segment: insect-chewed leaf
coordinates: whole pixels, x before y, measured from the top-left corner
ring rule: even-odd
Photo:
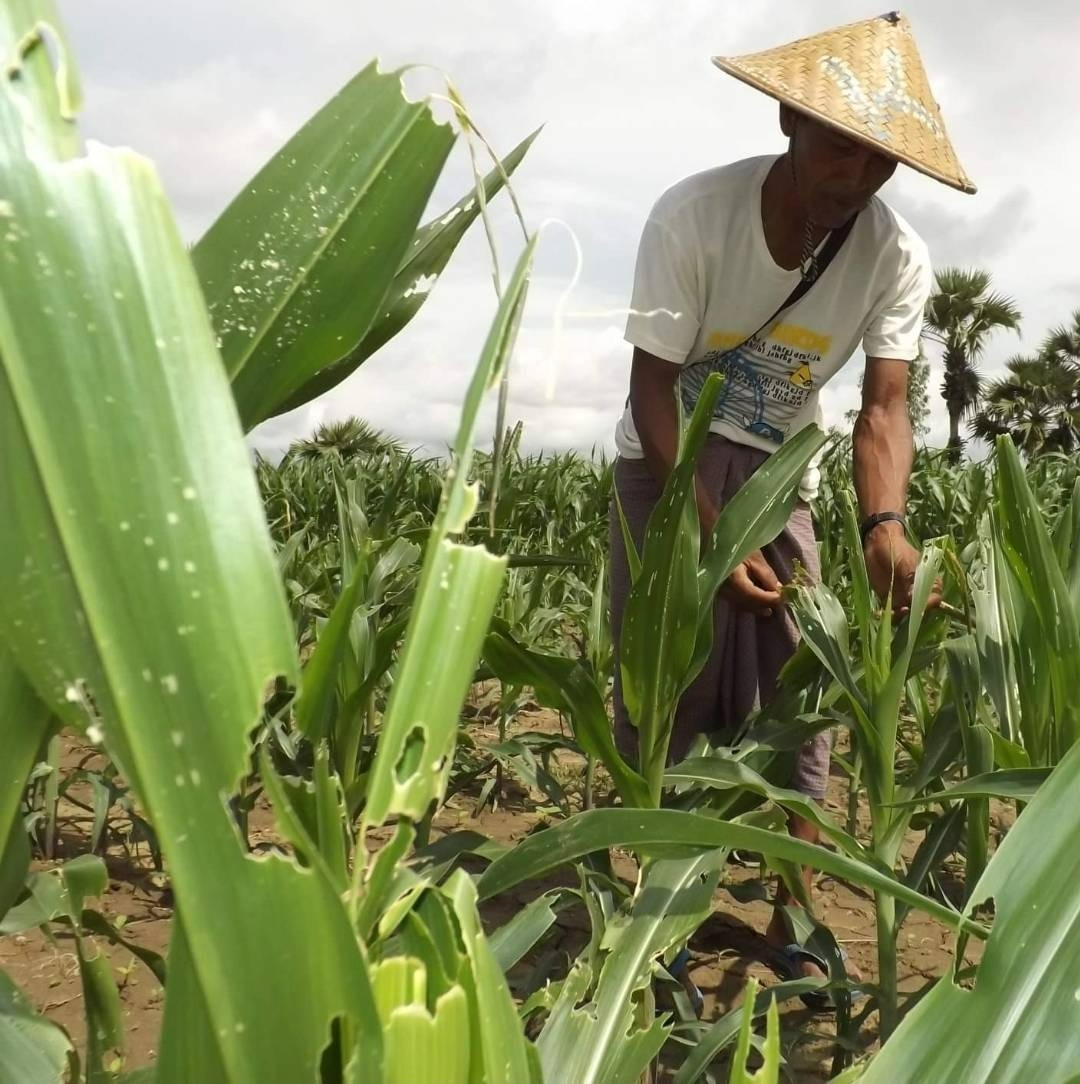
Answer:
[[[194,248],[193,257],[208,304],[245,429],[279,411],[314,376],[352,351],[376,322],[455,137],[451,127],[435,122],[426,102],[411,102],[403,95],[399,73],[381,73],[372,62],[311,118],[241,191]]]
[[[239,1084],[314,1079],[333,1019],[348,1016],[374,1067],[381,1063],[381,1039],[365,965],[341,902],[326,879],[279,860],[252,862],[243,853],[225,801],[248,763],[248,732],[259,715],[266,681],[276,675],[297,679],[293,635],[248,454],[197,279],[151,164],[133,153],[92,145],[86,157],[74,154],[68,142],[45,140],[39,118],[27,110],[26,87],[6,69],[0,76],[0,185],[5,258],[0,261],[0,504],[20,514],[0,518],[1,635],[41,701],[103,742],[132,784],[165,851],[180,916],[167,998],[157,1084],[209,1078]],[[29,0],[0,10],[0,54],[52,70],[38,24],[52,10]],[[58,38],[57,70],[70,71],[72,61]],[[304,997],[281,998],[286,990],[304,990]]]
[[[471,193],[418,229],[382,303],[381,311],[362,340],[340,360],[325,368],[291,395],[274,413],[280,413],[296,408],[336,386],[395,335],[415,316],[431,292],[464,234],[481,212],[475,193]],[[504,177],[514,172],[538,134],[538,129],[516,146],[482,181],[486,200],[490,200],[504,185]]]

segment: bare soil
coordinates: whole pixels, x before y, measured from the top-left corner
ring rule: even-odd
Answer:
[[[767,954],[763,934],[772,911],[766,901],[740,903],[722,887],[716,894],[714,913],[692,941],[691,977],[705,997],[704,1019],[711,1022],[740,1003],[748,980],[755,977],[764,988],[779,981],[764,963]],[[133,850],[124,839],[124,818],[114,812],[103,857],[109,872],[108,890],[96,907],[113,922],[122,922],[128,939],[163,954],[167,953],[173,912],[167,876],[155,870],[144,843]],[[38,930],[0,940],[0,965],[45,1014],[63,1026],[81,1049],[86,1038],[78,969],[70,937],[54,925],[49,936]],[[126,1067],[133,1068],[152,1062],[157,1051],[165,993],[151,972],[128,951],[96,939],[109,957],[120,988],[127,1036]],[[507,778],[498,807],[476,811],[476,791],[454,795],[436,819],[432,837],[466,828],[510,844],[551,818],[536,809],[548,802]],[[819,917],[829,926],[865,980],[873,981],[876,970],[874,910],[871,895],[824,874],[815,878],[814,895]],[[803,1084],[828,1080],[833,1048],[833,1017],[809,1011],[796,999],[782,1005],[783,1044],[791,1080]],[[900,988],[910,992],[947,973],[953,964],[953,933],[936,921],[913,911],[902,929],[899,956]],[[557,925],[534,956],[520,964],[511,978],[520,978],[539,966],[557,968],[575,957],[587,940],[587,920],[582,910],[562,912]],[[73,803],[61,801],[56,863],[87,851],[90,815]],[[557,883],[572,883],[569,878],[558,876],[543,883],[526,884],[485,906],[483,917],[488,929],[498,928],[526,902]],[[527,730],[557,731],[561,722],[551,713],[536,708],[521,713],[511,726],[511,734]],[[275,842],[272,811],[260,805],[251,817],[250,838],[253,848]],[[824,806],[842,823],[847,805],[846,779],[835,773]],[[69,770],[94,750],[69,736],[63,749],[62,769]],[[496,739],[494,726],[473,701],[471,732],[480,741]],[[581,788],[581,766],[562,756],[557,773],[566,789]],[[757,868],[728,864],[724,882],[734,885],[759,880]],[[876,1017],[870,1016],[859,1039],[870,1048],[875,1040]],[[615,864],[620,876],[633,877],[633,861],[622,855]],[[921,837],[914,833],[904,853],[910,858]],[[89,796],[75,785],[71,797],[89,802]],[[968,959],[978,960],[978,945],[968,948]],[[958,901],[959,876],[950,893]],[[53,863],[40,861],[35,868],[46,868]],[[859,812],[865,829],[865,809]]]

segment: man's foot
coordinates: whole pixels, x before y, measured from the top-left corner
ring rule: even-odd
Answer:
[[[777,953],[782,953],[793,942],[785,915],[779,908],[775,908],[764,937],[770,949]],[[826,970],[809,954],[797,954],[790,962],[793,978],[828,978]],[[862,981],[861,971],[852,963],[845,960],[845,966],[849,980],[857,983]]]
[[[789,971],[791,978],[805,978],[828,979],[827,969],[815,954],[789,949],[795,939],[792,934],[784,906],[801,906],[781,879],[777,889],[776,905],[765,935],[766,941],[783,970]],[[793,813],[788,818],[789,833],[794,837],[811,844],[818,844],[819,832],[817,824]],[[831,998],[817,990],[803,996],[804,1003],[831,1002]],[[811,891],[812,881],[812,871],[808,866],[801,869],[801,879],[808,897]],[[850,981],[861,982],[862,977],[857,968],[845,962],[845,970]]]
[[[765,933],[765,941],[773,953],[782,953],[793,941],[785,916],[779,908],[775,908],[771,919]],[[817,963],[805,956],[791,961],[793,977],[802,977],[827,979],[828,975]]]

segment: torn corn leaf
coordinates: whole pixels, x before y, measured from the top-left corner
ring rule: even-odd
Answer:
[[[467,547],[445,541],[436,546],[415,599],[405,643],[379,739],[378,754],[371,772],[365,818],[367,826],[379,825],[392,815],[403,815],[419,821],[432,803],[442,797],[450,770],[462,703],[471,683],[504,574],[505,558],[495,557],[481,547]]]
[[[336,386],[408,324],[419,310],[441,275],[462,237],[481,212],[474,193],[469,193],[445,212],[418,228],[382,305],[382,311],[360,343],[340,360],[320,371],[282,404],[278,412],[294,409]],[[516,146],[483,180],[485,200],[489,201],[503,186],[505,177],[514,172],[539,132],[539,128]]]
[[[476,504],[475,485],[468,481],[479,411],[484,396],[510,359],[525,298],[536,241],[533,237],[523,250],[502,298],[465,397],[451,464],[447,471],[440,507],[431,531],[399,666],[379,738],[378,754],[370,776],[364,827],[376,826],[395,814],[419,820],[444,793],[456,740],[460,712],[496,602],[506,564],[506,557],[494,557],[482,547],[466,547],[449,541],[447,536],[462,531]]]
[[[726,852],[718,849],[685,861],[656,861],[646,865],[629,914],[613,938],[614,922],[608,925],[602,945],[603,959],[591,997],[586,1002],[570,983],[565,988],[537,1042],[547,1079],[567,1079],[583,1084],[597,1084],[638,1079],[658,1052],[671,1030],[666,1021],[659,1019],[643,1030],[635,1016],[634,995],[650,983],[654,959],[689,936],[708,915]]]
[[[138,155],[93,145],[84,157],[59,157],[29,124],[21,83],[0,78],[0,187],[10,208],[0,279],[0,502],[21,512],[0,521],[0,585],[5,597],[0,633],[39,698],[69,719],[93,706],[105,740],[156,827],[170,870],[184,937],[173,949],[157,1082],[226,1079],[232,1084],[313,1079],[334,1018],[347,1017],[373,1068],[381,1064],[381,1039],[365,965],[340,901],[327,880],[278,858],[254,862],[244,855],[225,802],[248,762],[248,732],[259,715],[265,683],[275,674],[297,679],[292,631],[236,411],[197,280],[152,167]],[[188,1044],[197,1033],[211,1075],[187,1076]],[[74,687],[86,704],[68,699]]]
[[[374,61],[355,77],[287,142],[239,193],[194,248],[193,256],[245,430],[285,408],[311,379],[355,350],[384,309],[386,298],[456,136],[449,125],[436,123],[426,102],[410,102],[403,94],[399,73],[382,73]]]
[[[477,419],[484,394],[492,388],[509,362],[525,302],[537,239],[535,234],[522,250],[510,280],[503,294],[466,394],[438,518],[433,529],[433,538],[440,538],[447,534],[457,534],[464,530],[476,507],[477,494],[468,477],[473,457]]]

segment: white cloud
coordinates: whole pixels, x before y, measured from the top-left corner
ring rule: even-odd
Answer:
[[[353,0],[314,0],[299,10],[291,0],[190,0],[182,5],[137,5],[117,0],[61,0],[84,76],[87,135],[132,145],[156,160],[186,236],[194,240],[282,140],[375,54],[391,67],[422,60],[450,72],[482,126],[503,151],[541,122],[546,126],[518,175],[517,187],[532,227],[548,217],[566,220],[581,240],[586,264],[572,309],[611,310],[626,304],[638,232],[647,209],[665,187],[696,169],[781,147],[774,102],[716,71],[708,57],[762,48],[869,14],[861,0],[835,0],[828,8],[787,0],[750,5],[730,0],[592,0],[512,0],[398,1],[388,6]],[[1072,99],[1059,73],[1071,71],[1080,34],[1080,7],[1057,0],[1020,6],[912,0],[906,7],[960,157],[981,188],[972,199],[903,169],[885,192],[926,236],[937,263],[979,264],[993,271],[998,288],[1016,297],[1025,316],[1024,339],[1002,335],[989,349],[984,368],[989,375],[1016,349],[1030,347],[1080,303],[1069,238],[1080,236],[1080,210],[1073,196],[1080,160]],[[495,304],[483,238],[475,229],[412,325],[325,400],[262,427],[260,444],[279,444],[340,413],[356,412],[408,440],[439,448],[452,438],[460,398]],[[525,417],[527,447],[606,445],[626,391],[628,357],[618,316],[569,321],[558,344],[559,378],[554,399],[546,398],[551,347],[551,310],[573,267],[573,251],[551,231],[538,254],[536,286],[513,369],[511,417]],[[857,399],[858,359],[854,359],[823,395],[829,420],[838,422]],[[454,157],[433,203],[441,209],[469,187],[467,157]],[[504,274],[513,259],[520,236],[501,198],[495,214]],[[438,77],[417,71],[409,84],[432,89]],[[931,402],[937,404],[940,376],[931,372]],[[943,412],[936,410],[935,436],[944,432]]]
[[[472,281],[450,274],[437,289],[406,335],[394,340],[349,378],[318,401],[262,426],[256,434],[256,445],[267,454],[279,453],[291,439],[330,418],[354,414],[428,452],[441,452],[452,440],[464,394],[483,344],[484,334],[495,309],[493,290],[478,298]],[[620,325],[611,324],[612,299],[580,290],[571,298],[575,312],[603,312],[596,320],[580,316],[557,327],[551,318],[564,285],[562,280],[540,278],[533,283],[510,368],[511,380],[506,424],[524,422],[523,451],[569,448],[613,450],[613,429],[625,392],[628,357]],[[488,444],[494,431],[496,404],[494,394],[484,403],[478,431],[483,442]]]

